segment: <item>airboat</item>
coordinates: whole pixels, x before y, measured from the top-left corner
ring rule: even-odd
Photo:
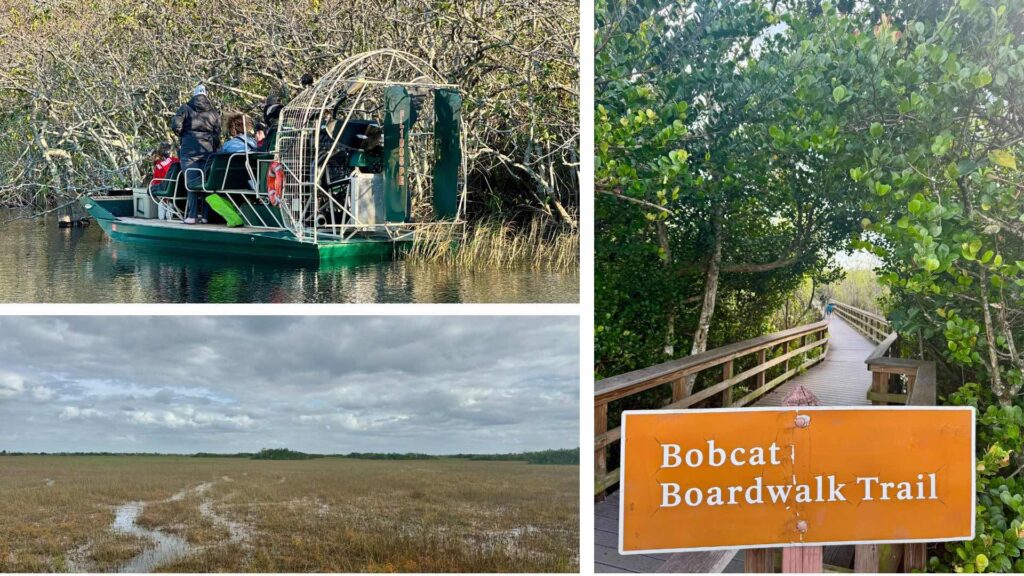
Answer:
[[[409,248],[417,231],[427,226],[452,226],[464,223],[466,195],[462,96],[458,86],[446,83],[427,62],[401,51],[386,49],[363,53],[345,59],[313,85],[302,91],[283,108],[276,129],[270,127],[267,151],[212,155],[201,174],[186,175],[176,163],[165,178],[152,181],[146,188],[126,189],[81,197],[81,204],[113,240],[201,252],[322,262],[360,258],[389,258]],[[215,209],[208,224],[184,224],[188,191],[203,193]]]

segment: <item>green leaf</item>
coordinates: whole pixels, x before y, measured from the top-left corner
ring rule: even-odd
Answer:
[[[832,94],[833,99],[836,103],[840,103],[845,99],[847,95],[847,89],[841,85],[834,88]]]
[[[992,82],[992,77],[991,73],[987,67],[985,67],[976,74],[972,80],[972,82],[975,88],[981,88],[987,85]]]
[[[908,204],[908,208],[909,212],[913,214],[917,214],[920,210],[922,205],[922,199],[917,197],[920,195],[915,195]]]
[[[983,554],[979,554],[975,559],[975,564],[979,572],[983,572],[989,565],[989,561],[987,557]]]
[[[875,138],[881,137],[883,133],[883,129],[881,124],[877,122],[873,122],[870,126],[869,131],[870,135]]]
[[[1012,152],[1005,150],[994,150],[989,152],[988,157],[995,164],[1008,168],[1012,170],[1016,170],[1016,162],[1014,154]]]

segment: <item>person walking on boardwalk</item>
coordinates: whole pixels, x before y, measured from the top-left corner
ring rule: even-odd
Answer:
[[[825,318],[830,319],[832,315],[834,307],[834,303],[832,302],[828,302],[825,307]]]
[[[181,139],[179,154],[182,170],[185,174],[186,186],[188,193],[185,224],[195,224],[198,218],[202,223],[207,220],[209,209],[204,199],[196,191],[202,188],[204,177],[203,169],[209,156],[221,146],[221,115],[209,99],[204,84],[199,84],[194,89],[190,100],[179,108],[172,121],[172,129]],[[203,208],[200,213],[200,202]]]

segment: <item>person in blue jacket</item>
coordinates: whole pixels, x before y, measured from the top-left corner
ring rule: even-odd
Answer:
[[[234,153],[255,152],[258,148],[257,141],[249,134],[253,127],[253,122],[243,114],[239,113],[228,115],[227,124],[229,139],[219,148],[218,153]]]

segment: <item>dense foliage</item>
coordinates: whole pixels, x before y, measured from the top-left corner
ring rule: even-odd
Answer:
[[[266,447],[250,457],[254,460],[306,460],[325,457],[323,455],[309,454],[288,449],[266,449]]]
[[[464,458],[477,461],[524,461],[530,464],[548,464],[579,465],[579,448],[574,449],[553,449],[531,452],[483,455],[479,454],[458,454],[451,457]]]
[[[305,72],[318,77],[349,55],[376,48],[397,48],[424,58],[451,82],[459,83],[466,92],[465,122],[467,126],[471,215],[527,220],[536,215],[571,229],[578,209],[578,103],[579,3],[561,0],[538,2],[477,0],[457,3],[420,0],[384,4],[365,0],[289,0],[266,2],[239,0],[70,0],[57,2],[4,2],[0,13],[0,205],[50,205],[83,189],[140,182],[147,169],[146,155],[159,141],[174,141],[167,122],[197,82],[205,82],[214,101],[223,108],[256,113],[266,94],[282,89],[294,95]]]
[[[975,540],[932,547],[931,569],[964,572],[1024,570],[1024,494],[1021,428],[1024,355],[1024,201],[1024,177],[1018,164],[1024,138],[1024,7],[1022,0],[883,0],[869,3],[785,2],[718,3],[600,2],[597,8],[597,250],[596,279],[597,373],[607,376],[678,354],[673,342],[689,343],[695,352],[705,330],[713,346],[770,328],[767,318],[790,318],[777,311],[807,295],[802,281],[844,287],[830,270],[829,254],[860,248],[879,258],[878,288],[866,289],[861,278],[844,286],[859,296],[877,298],[910,349],[940,363],[940,401],[978,407],[978,514]],[[739,327],[715,305],[715,294],[736,305],[748,322]]]
[[[597,3],[595,139],[596,235],[595,287],[597,372],[607,376],[669,358],[686,349],[692,353],[768,329],[771,314],[806,275],[824,281],[834,278],[829,255],[844,247],[861,216],[844,163],[830,156],[841,144],[837,127],[821,120],[834,113],[832,102],[803,70],[783,66],[775,56],[791,48],[792,37],[773,33],[780,26],[781,5],[774,12],[760,2],[740,3],[700,2],[680,5],[668,1],[622,2]]]

